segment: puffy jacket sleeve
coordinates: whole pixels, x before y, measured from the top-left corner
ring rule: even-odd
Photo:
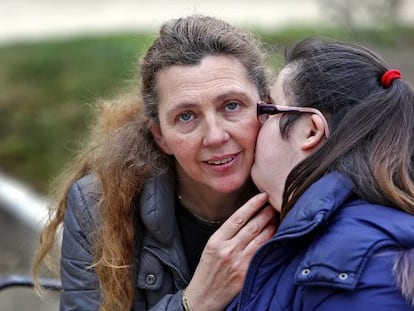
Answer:
[[[183,307],[181,302],[182,300],[182,292],[180,289],[180,291],[174,294],[170,294],[163,297],[155,306],[151,307],[148,311],[185,311]],[[137,308],[133,310],[145,310],[147,309],[142,309]]]
[[[96,203],[92,195],[87,193],[87,189],[91,188],[90,182],[90,178],[87,177],[73,184],[68,195],[67,208],[64,219],[64,224],[61,255],[61,277],[63,290],[61,295],[60,308],[61,311],[77,310],[87,311],[98,310],[100,303],[100,292],[98,279],[94,271],[91,267],[93,260],[91,249],[91,237],[94,227],[94,220],[91,214],[91,210]]]
[[[338,311],[364,311],[368,310],[385,311],[392,311],[396,310],[403,311],[412,311],[413,309],[404,298],[401,293],[400,289],[396,286],[396,282],[392,271],[394,262],[395,254],[394,250],[389,252],[377,254],[371,257],[361,277],[357,287],[353,290],[341,290],[321,287],[321,288],[314,287],[307,293],[309,298],[308,303],[306,297],[304,300],[304,310],[329,311],[333,310]],[[316,305],[313,302],[318,301]]]
[[[97,276],[95,272],[91,266],[93,262],[92,250],[93,240],[93,235],[99,221],[99,214],[96,210],[97,196],[92,176],[87,176],[73,184],[68,194],[67,207],[64,219],[64,224],[61,257],[61,277],[63,290],[61,296],[60,307],[60,311],[98,311],[101,300],[101,293]],[[138,311],[184,311],[181,303],[182,295],[181,289],[173,294],[151,293],[142,288],[137,287],[136,295],[133,306],[133,310]],[[151,299],[145,295],[156,295]],[[148,303],[148,299],[154,303]],[[137,254],[139,259],[141,254]]]

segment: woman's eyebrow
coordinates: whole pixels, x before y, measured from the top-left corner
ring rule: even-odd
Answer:
[[[170,109],[167,110],[167,114],[169,115],[174,114],[179,111],[185,110],[189,110],[193,109],[198,106],[197,104],[188,102],[183,102],[176,105]]]
[[[237,98],[246,100],[250,101],[251,99],[251,98],[246,92],[234,91],[230,91],[232,92],[227,92],[219,95],[215,97],[215,101],[221,101],[232,98]]]

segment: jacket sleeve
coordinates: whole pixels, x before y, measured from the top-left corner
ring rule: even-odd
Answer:
[[[91,234],[93,231],[94,221],[91,215],[91,209],[96,202],[91,196],[86,197],[84,188],[88,188],[87,181],[85,178],[72,185],[68,196],[66,214],[65,212],[61,254],[61,269],[62,291],[60,303],[60,310],[63,311],[75,310],[90,311],[99,309],[100,301],[100,292],[98,279],[91,265],[93,261],[91,249]]]
[[[180,291],[174,294],[164,296],[155,306],[151,307],[148,311],[185,311],[182,305],[182,292],[180,289]],[[138,310],[143,310],[141,309],[135,309]]]
[[[91,266],[93,262],[92,247],[92,238],[98,222],[97,218],[99,215],[95,209],[97,201],[97,196],[93,191],[91,177],[86,177],[73,184],[69,192],[64,222],[61,257],[61,277],[63,290],[61,295],[60,306],[60,311],[98,311],[101,300],[101,293],[97,276],[95,272]],[[136,296],[134,300],[133,310],[140,311],[184,311],[181,301],[182,299],[182,292],[181,290],[173,294],[166,294],[153,305],[148,305],[145,290],[137,288]]]
[[[371,257],[364,271],[356,288],[352,290],[343,290],[311,287],[308,291],[310,304],[304,298],[304,310],[329,311],[333,310],[338,311],[364,311],[368,310],[385,311],[391,311],[395,310],[404,311],[412,311],[413,309],[403,297],[400,290],[396,285],[392,270],[395,252],[389,251],[390,252],[375,255]],[[315,300],[319,303],[314,304]]]

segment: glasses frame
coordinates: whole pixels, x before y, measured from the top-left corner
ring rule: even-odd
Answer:
[[[329,128],[328,123],[325,117],[322,112],[315,108],[307,107],[289,106],[272,104],[261,101],[257,103],[257,118],[260,124],[264,124],[268,120],[271,115],[275,115],[281,113],[290,113],[294,112],[305,113],[310,113],[318,115],[322,120],[324,124],[324,132],[327,139],[329,136]]]

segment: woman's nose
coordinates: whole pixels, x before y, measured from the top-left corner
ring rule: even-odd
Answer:
[[[208,146],[217,146],[222,144],[229,140],[230,136],[228,132],[225,128],[223,122],[221,122],[215,118],[214,119],[208,120],[205,129],[204,137],[203,141],[203,145]]]

